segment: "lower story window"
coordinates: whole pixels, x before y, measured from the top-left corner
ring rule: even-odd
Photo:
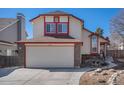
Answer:
[[[47,23],[46,26],[46,32],[49,33],[55,33],[56,31],[56,24],[52,23]]]

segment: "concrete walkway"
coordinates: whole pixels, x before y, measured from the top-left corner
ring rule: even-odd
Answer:
[[[16,68],[6,68],[0,69],[0,83],[1,85],[5,84],[10,85],[41,85],[39,84],[44,85],[69,85],[71,84],[78,85],[79,83],[80,76],[85,73],[85,72],[94,69],[92,68],[84,68],[68,69],[34,69],[22,68],[18,68],[14,67]]]

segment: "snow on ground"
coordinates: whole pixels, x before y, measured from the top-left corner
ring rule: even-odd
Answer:
[[[117,66],[117,64],[115,64],[113,58],[111,57],[107,57],[105,61],[107,64],[108,62],[108,65],[104,67],[101,68],[103,69],[111,68]]]

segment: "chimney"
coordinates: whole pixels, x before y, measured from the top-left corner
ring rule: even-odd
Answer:
[[[25,25],[25,16],[21,13],[17,13],[17,17],[18,21],[17,26],[17,39],[18,41],[22,40],[26,38]]]

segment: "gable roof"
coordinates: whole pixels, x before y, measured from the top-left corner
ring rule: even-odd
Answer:
[[[63,16],[64,15],[71,16],[81,21],[81,22],[85,22],[83,20],[69,13],[62,11],[51,11],[53,12],[49,12],[42,14],[40,14],[34,18],[30,20],[31,22],[36,19],[40,17],[41,16],[56,16],[54,15]]]
[[[86,30],[85,31],[89,32],[90,33],[91,33],[89,36],[95,35],[107,41],[107,42],[111,42],[103,36],[101,36],[98,34],[94,32],[92,32],[86,28],[82,28]]]
[[[0,31],[4,28],[10,25],[11,24],[15,23],[19,20],[12,18],[0,18]]]
[[[18,19],[10,18],[0,18],[0,32],[5,30],[6,28],[10,27],[15,24],[19,21]],[[28,34],[26,30],[25,31],[27,37],[28,35]]]
[[[67,14],[68,16],[69,13],[62,11],[57,10],[57,11],[48,12],[45,14]]]
[[[3,31],[7,28],[13,25],[18,22],[18,19],[12,19],[4,18],[0,18],[0,32]]]

